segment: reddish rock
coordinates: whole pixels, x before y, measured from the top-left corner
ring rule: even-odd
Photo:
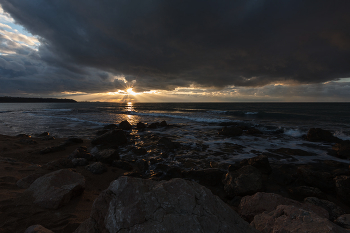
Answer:
[[[333,221],[342,215],[345,214],[344,210],[332,202],[325,200],[319,199],[315,197],[307,197],[309,198],[305,198],[304,203],[309,203],[320,207],[323,208],[328,211],[330,220]]]
[[[132,233],[167,232],[180,233],[205,232],[209,233],[216,232],[230,232],[243,233],[258,232],[246,222],[239,217],[237,213],[206,188],[194,182],[181,179],[173,179],[169,181],[163,181],[159,182],[151,180],[126,177],[121,177],[117,180],[113,181],[108,189],[102,192],[93,205],[90,218],[83,223],[74,233],[111,232],[127,232]]]
[[[54,233],[53,231],[49,230],[41,225],[35,225],[28,227],[25,231],[24,233]]]
[[[290,205],[280,205],[273,211],[269,212],[265,212],[261,214],[255,216],[251,224],[254,227],[258,230],[264,233],[273,232],[293,233],[297,232],[304,233],[348,233],[348,231],[333,223],[326,218],[320,216],[311,211],[306,210],[302,208]]]
[[[349,229],[350,229],[350,214],[345,214],[343,215],[338,217],[335,221],[335,223],[339,225],[344,228]]]
[[[311,211],[327,219],[329,216],[328,212],[322,208],[308,203],[304,204],[294,200],[280,196],[282,195],[271,193],[258,192],[255,195],[243,197],[240,203],[239,208],[239,213],[243,218],[249,222],[253,220],[254,216],[255,216],[264,212],[267,211],[269,212],[275,210],[277,206],[282,205],[291,205],[302,208],[306,210]]]
[[[81,194],[85,187],[85,178],[80,174],[72,171],[68,169],[63,169],[47,174],[35,180],[31,185],[26,191],[26,193],[31,194],[34,199],[34,203],[44,208],[52,209],[56,209],[66,204],[73,198]]]

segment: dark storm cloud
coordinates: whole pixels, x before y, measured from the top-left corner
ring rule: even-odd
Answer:
[[[0,0],[4,10],[34,35],[41,36],[41,45],[38,52],[40,59],[58,72],[59,78],[64,78],[66,87],[72,84],[72,89],[79,89],[78,80],[97,79],[91,82],[92,86],[99,91],[107,89],[108,74],[96,74],[90,69],[101,70],[118,75],[124,75],[128,81],[137,80],[135,90],[161,89],[171,89],[178,86],[188,86],[194,84],[200,86],[221,88],[228,85],[245,86],[262,86],[276,82],[318,83],[350,76],[350,68],[348,62],[350,58],[350,13],[350,1],[308,0],[268,0],[209,1],[201,0],[184,1],[180,0],[155,0],[151,1],[137,0],[49,0]],[[80,84],[82,89],[89,90],[88,82]]]

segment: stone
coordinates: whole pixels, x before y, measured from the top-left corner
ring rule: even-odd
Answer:
[[[166,137],[163,137],[159,139],[158,144],[162,145],[168,149],[174,149],[179,147],[179,143],[174,142],[170,139]]]
[[[248,164],[256,168],[261,172],[264,174],[270,174],[272,170],[267,156],[265,155],[258,155],[258,156],[248,159]]]
[[[251,222],[255,216],[262,213],[266,211],[270,212],[276,209],[280,205],[292,205],[315,213],[322,217],[326,218],[330,217],[329,216],[328,212],[322,208],[309,203],[301,203],[297,201],[287,198],[281,196],[281,195],[270,193],[259,192],[250,196],[246,196],[242,198],[238,208],[239,213],[243,218],[249,222]]]
[[[301,167],[298,168],[298,173],[299,175],[307,185],[318,188],[325,192],[329,192],[334,191],[335,187],[332,175],[330,173],[326,172],[318,171],[314,171],[310,169]]]
[[[49,136],[49,132],[44,132],[40,134],[39,133],[38,137],[45,137]]]
[[[241,136],[243,134],[243,130],[241,128],[234,126],[228,126],[223,127],[219,132],[219,135],[230,136]]]
[[[261,214],[255,216],[251,224],[254,227],[258,230],[262,232],[277,232],[290,233],[294,232],[321,233],[348,233],[348,231],[344,229],[330,221],[326,218],[321,217],[313,212],[312,211],[308,211],[302,208],[289,205],[280,205],[274,210],[270,212],[265,212]]]
[[[137,125],[137,129],[142,129],[146,128],[146,124],[142,123],[143,122],[138,122]]]
[[[143,155],[147,154],[147,150],[145,148],[141,147],[134,147],[132,151],[137,155]]]
[[[335,221],[335,223],[342,227],[346,229],[350,229],[350,214],[345,214],[343,215],[338,217]]]
[[[130,123],[126,120],[119,123],[119,129],[126,130],[130,130],[132,127]]]
[[[93,205],[90,217],[78,227],[75,233],[110,232],[129,233],[171,232],[175,233],[206,232],[210,233],[215,232],[230,232],[243,233],[257,232],[234,211],[226,204],[216,196],[212,194],[210,190],[194,182],[181,179],[173,179],[169,181],[158,181],[128,177],[122,177],[112,182],[107,190],[103,191],[96,199]]]
[[[87,147],[83,146],[78,148],[70,155],[69,155],[68,159],[83,158],[89,161],[92,160],[92,155],[87,151]]]
[[[133,170],[133,166],[129,163],[125,161],[118,160],[114,160],[116,161],[113,161],[112,166],[128,171],[129,171]]]
[[[294,182],[298,177],[297,171],[297,167],[295,165],[289,164],[282,164],[280,165],[274,165],[271,173],[269,177],[269,178],[273,184],[274,183],[285,186],[290,184]]]
[[[296,199],[302,200],[303,199],[307,197],[315,197],[323,199],[327,199],[326,195],[320,190],[318,188],[306,186],[298,186],[296,187],[292,187],[288,189],[288,192]]]
[[[61,145],[60,146],[48,147],[40,151],[40,154],[45,154],[58,152],[66,150],[65,149],[65,147]]]
[[[274,153],[282,155],[293,156],[316,156],[317,154],[303,150],[299,149],[284,148],[280,148],[278,149],[268,149],[268,151]]]
[[[345,141],[335,144],[332,148],[336,153],[337,157],[344,159],[350,159],[350,141],[348,140],[346,141]]]
[[[249,129],[245,132],[249,135],[256,135],[263,134],[261,131],[255,128],[251,128]]]
[[[94,145],[107,144],[116,145],[122,145],[127,143],[127,138],[123,130],[119,129],[113,129],[115,130],[111,130],[104,134],[95,138],[90,142]]]
[[[262,181],[262,175],[260,171],[254,167],[250,165],[248,165],[236,170],[238,171],[228,172],[226,175],[223,182],[225,191],[229,197],[239,196],[243,196],[253,194],[259,191],[262,191],[263,186]]]
[[[70,137],[72,138],[69,138],[61,145],[65,146],[69,146],[77,144],[79,144],[83,143],[83,139],[74,137]]]
[[[29,227],[25,230],[25,232],[23,233],[54,233],[54,232],[46,228],[41,225],[33,225]]]
[[[328,201],[329,200],[324,200],[314,197],[309,197],[304,199],[304,203],[309,203],[323,208],[328,211],[330,220],[333,221],[342,215],[345,214],[344,210],[332,202]]]
[[[164,127],[168,126],[167,122],[165,121],[161,121],[160,123],[160,127]]]
[[[67,158],[62,158],[50,162],[42,166],[42,168],[49,170],[55,170],[67,168],[73,168],[74,166],[71,160]]]
[[[87,163],[89,163],[87,159],[83,158],[75,158],[71,160],[73,161],[72,162],[74,166],[74,167],[81,166],[85,166],[89,164]]]
[[[86,169],[91,172],[95,174],[101,174],[106,172],[107,171],[107,167],[103,164],[100,162],[95,162],[85,167],[85,169]]]
[[[182,177],[196,181],[201,185],[210,186],[222,185],[222,180],[225,176],[225,172],[219,169],[215,168],[211,168],[207,169],[197,170],[183,171],[182,173]]]
[[[114,149],[106,149],[102,150],[98,150],[93,153],[92,153],[95,160],[105,163],[110,164],[115,160],[119,160],[120,158],[118,151]]]
[[[44,208],[51,209],[56,209],[66,204],[73,198],[80,195],[84,191],[85,187],[85,178],[81,174],[74,172],[69,169],[62,169],[57,171],[49,173],[35,180],[25,192],[32,195],[34,199],[34,203]]]
[[[34,173],[36,174],[32,174],[25,177],[17,181],[16,184],[19,188],[25,189],[29,188],[32,183],[38,178],[44,175],[41,173]]]
[[[336,192],[339,199],[348,204],[350,204],[350,176],[338,176],[334,178],[336,188]]]
[[[321,129],[322,128],[310,128],[308,132],[306,137],[308,141],[316,142],[320,142],[324,141],[327,142],[339,142],[342,140],[334,136],[333,135],[330,131]]]

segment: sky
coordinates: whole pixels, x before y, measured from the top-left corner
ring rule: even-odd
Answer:
[[[248,0],[226,1],[200,0],[73,0],[0,0],[0,96],[13,96],[71,98],[79,101],[146,102],[259,102],[263,101],[302,102],[350,101],[350,1],[338,0]]]

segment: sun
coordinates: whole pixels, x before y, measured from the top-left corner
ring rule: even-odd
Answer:
[[[135,95],[138,94],[131,89],[133,88],[129,88],[125,91],[129,94],[131,95]]]

